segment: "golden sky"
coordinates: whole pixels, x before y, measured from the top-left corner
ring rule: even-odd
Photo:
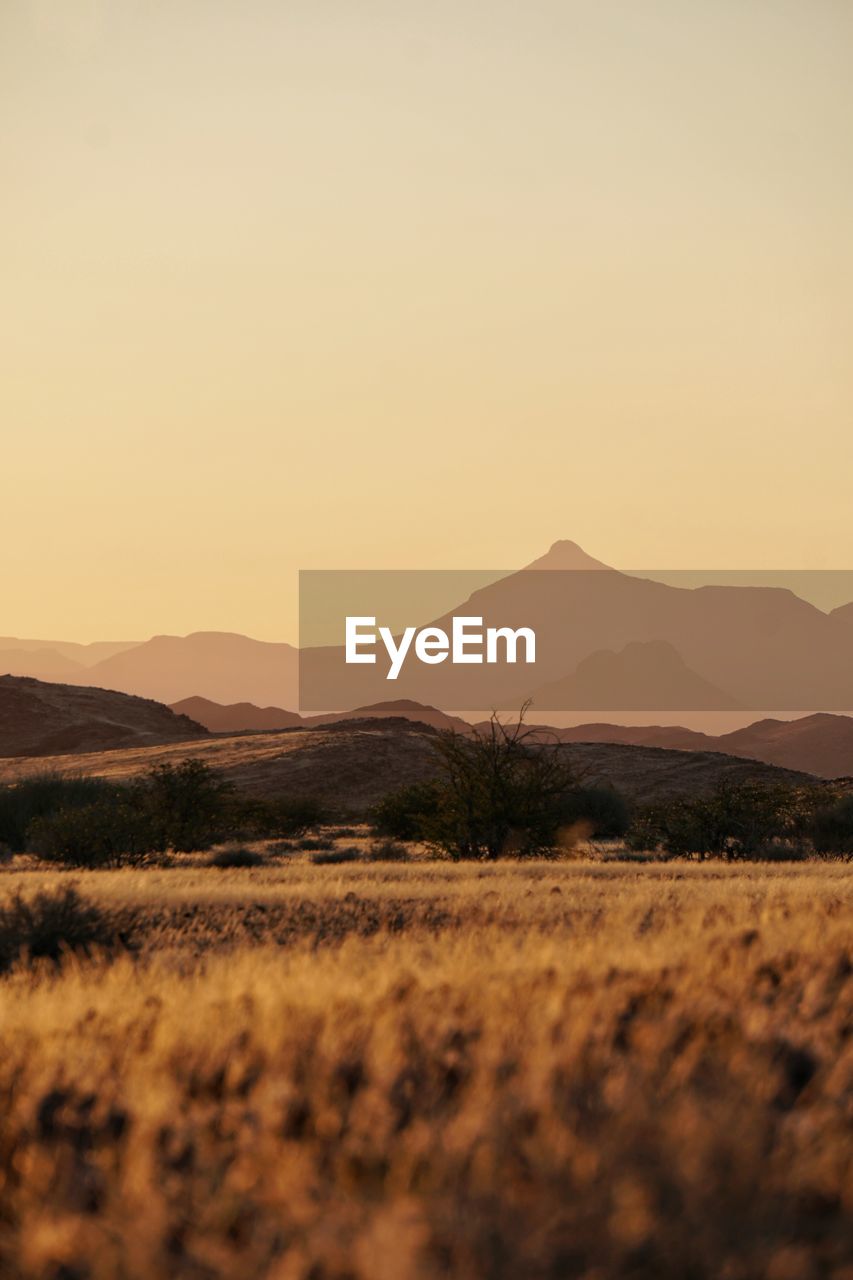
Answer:
[[[634,568],[853,567],[853,162],[853,5],[845,0],[283,0],[0,0],[0,487],[1,633],[86,640],[226,628],[269,639],[295,639],[298,568],[511,568],[541,555],[555,538],[573,538],[601,560]]]

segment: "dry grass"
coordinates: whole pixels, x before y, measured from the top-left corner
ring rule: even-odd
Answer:
[[[68,961],[61,971],[24,965],[1,983],[0,1275],[56,1280],[267,1278],[274,1280],[605,1280],[609,1277],[852,1280],[853,988],[848,905],[853,869],[845,863],[739,867],[686,865],[366,863],[314,866],[305,855],[247,868],[177,868],[79,874],[72,879],[94,904],[135,915],[138,950],[132,958]],[[41,890],[71,879],[56,872],[0,872],[0,895]]]

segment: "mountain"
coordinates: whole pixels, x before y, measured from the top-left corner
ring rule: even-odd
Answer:
[[[467,732],[470,726],[462,719],[448,715],[434,707],[404,700],[395,700],[357,708],[346,712],[325,714],[304,718],[297,713],[274,707],[261,708],[249,703],[241,703],[225,706],[196,696],[171,704],[172,711],[189,716],[213,732],[273,731],[302,725],[308,727],[362,720],[399,718],[441,729],[454,728],[461,732]]]
[[[207,730],[187,717],[178,715],[159,703],[108,690],[43,682],[27,677],[1,676],[0,681],[0,756],[44,756],[142,746],[207,737]]]
[[[21,654],[29,653],[34,655],[44,651],[51,651],[64,659],[68,659],[85,667],[91,666],[95,663],[122,651],[135,647],[140,641],[99,641],[83,644],[74,642],[50,640],[24,639],[13,637],[0,637],[0,650],[5,651],[14,650]]]
[[[78,677],[85,677],[87,669],[83,664],[66,656],[55,649],[46,647],[35,650],[20,648],[0,649],[0,672],[17,676],[28,676],[46,680],[77,682]]]
[[[190,697],[170,705],[175,713],[186,715],[214,732],[272,731],[302,725],[302,717],[297,713],[274,707],[258,707],[248,702],[223,705],[209,699],[200,697]]]
[[[714,710],[737,709],[735,700],[688,668],[673,646],[664,641],[631,642],[618,652],[607,650],[596,652],[580,662],[573,674],[535,690],[532,696],[533,705],[554,709],[601,710],[612,708],[624,711]]]
[[[262,642],[235,633],[197,632],[184,637],[162,635],[96,663],[87,674],[89,682],[171,703],[194,695],[225,705],[247,702],[260,706],[292,706],[298,702],[298,651],[290,644]]]
[[[697,732],[678,725],[625,726],[603,722],[587,723],[563,728],[531,724],[531,728],[548,738],[568,743],[604,743],[661,748],[680,751],[724,753],[830,779],[853,776],[853,717],[821,713],[789,721],[766,719],[740,729],[720,735]],[[476,727],[485,728],[484,721]]]
[[[450,715],[433,706],[403,699],[398,699],[357,707],[347,712],[322,714],[303,718],[306,725],[328,725],[347,721],[377,719],[401,718],[437,729],[450,730],[465,733],[470,731],[470,724],[459,717]]]
[[[737,585],[682,587],[617,571],[588,556],[574,543],[558,542],[540,559],[475,591],[452,611],[436,619],[412,618],[450,633],[454,614],[482,618],[484,628],[531,628],[536,634],[536,664],[427,665],[407,660],[393,688],[394,696],[447,708],[497,708],[511,711],[536,692],[535,715],[550,709],[542,700],[543,689],[560,698],[560,710],[571,709],[565,695],[577,692],[582,710],[590,708],[584,681],[563,684],[590,655],[607,651],[618,654],[631,644],[667,644],[678,659],[670,658],[670,683],[653,687],[653,697],[667,709],[690,711],[715,706],[801,711],[853,709],[853,626],[845,625],[845,610],[830,616],[785,588]],[[315,711],[384,700],[390,692],[386,662],[354,667],[345,665],[342,646],[304,650],[301,659],[302,706]],[[393,613],[394,574],[388,575],[388,615]],[[609,693],[602,709],[623,710]],[[636,689],[625,690],[636,707]]]
[[[853,775],[853,717],[821,713],[790,721],[766,719],[744,728],[721,736],[717,739],[718,749],[737,755],[749,756],[769,763],[795,769],[804,769],[823,777],[830,778]]]

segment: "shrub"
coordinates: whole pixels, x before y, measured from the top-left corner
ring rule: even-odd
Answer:
[[[561,808],[564,824],[586,822],[590,824],[592,837],[604,839],[614,839],[625,835],[630,825],[630,812],[627,802],[619,792],[609,786],[578,786],[564,797]]]
[[[226,846],[212,853],[207,861],[207,865],[221,869],[258,867],[266,864],[266,858],[257,851],[236,844]]]
[[[770,787],[755,781],[736,782],[723,780],[712,795],[678,799],[646,809],[635,817],[628,834],[628,845],[634,849],[656,849],[659,845],[672,856],[690,855],[723,857],[730,859],[769,857],[773,841],[797,838],[813,802],[812,792],[780,787]]]
[[[294,842],[294,847],[299,850],[304,851],[318,851],[331,849],[333,846],[330,840],[326,838],[312,837],[304,837]]]
[[[234,787],[201,760],[189,759],[175,765],[166,762],[149,771],[138,786],[142,807],[148,815],[156,848],[171,848],[178,852],[209,848],[212,843],[227,836],[235,822]]]
[[[311,859],[312,863],[318,865],[334,865],[358,861],[362,858],[361,852],[355,845],[336,848],[330,848],[313,852]]]
[[[386,839],[381,841],[374,842],[370,847],[367,853],[367,860],[373,862],[402,862],[409,861],[411,855],[405,845],[392,839]]]
[[[118,866],[126,863],[140,862],[156,845],[156,838],[152,829],[150,817],[131,797],[116,796],[79,808],[66,809],[37,819],[30,824],[28,844],[31,850],[46,860],[72,866],[92,869]]]
[[[87,777],[65,777],[47,772],[0,788],[0,840],[16,853],[27,850],[29,828],[38,819],[52,816],[61,811],[90,806],[96,802],[123,794],[125,788],[104,779]]]
[[[566,825],[566,799],[576,792],[579,784],[561,743],[543,741],[541,731],[527,730],[524,725],[524,707],[515,726],[504,726],[493,713],[487,728],[464,736],[451,731],[440,733],[435,740],[441,774],[435,814],[427,824],[430,839],[454,858],[465,857],[493,859],[503,855],[523,856],[551,851],[557,842],[559,829]]]
[[[401,840],[428,840],[439,809],[441,790],[437,783],[427,782],[405,786],[385,796],[370,812],[370,822],[377,834]]]
[[[296,798],[280,798],[261,807],[258,812],[258,833],[263,836],[274,838],[290,838],[299,836],[320,824],[325,816],[320,802],[315,797],[305,796]]]
[[[67,953],[90,955],[96,951],[112,951],[129,943],[131,935],[129,919],[116,916],[81,897],[73,885],[66,885],[60,889],[40,891],[27,900],[17,891],[8,903],[0,906],[0,972],[5,972],[21,958],[32,959],[44,958],[58,964]]]
[[[853,853],[853,794],[839,799],[836,803],[819,808],[812,817],[809,829],[809,833],[816,851],[825,854]]]

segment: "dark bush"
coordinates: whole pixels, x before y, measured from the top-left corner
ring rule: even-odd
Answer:
[[[0,788],[0,840],[16,853],[26,851],[28,844],[27,835],[31,824],[38,819],[52,816],[61,811],[90,806],[97,802],[124,794],[124,787],[101,778],[81,777],[65,777],[51,773],[43,773]]]
[[[562,802],[562,822],[567,825],[582,822],[590,823],[592,837],[602,839],[613,839],[624,836],[630,826],[630,810],[624,797],[613,788],[605,786],[578,787],[567,793]]]
[[[249,802],[244,808],[247,829],[259,838],[291,838],[299,836],[320,824],[324,818],[324,810],[318,799],[306,796],[297,798],[281,798],[271,801]]]
[[[152,849],[151,832],[139,808],[127,800],[116,798],[78,808],[70,809],[37,819],[30,826],[29,846],[31,850],[48,861],[89,869],[120,866],[125,863],[141,861]]]
[[[409,861],[411,857],[409,851],[405,845],[393,839],[386,839],[372,843],[367,852],[367,860],[371,862],[402,862]]]
[[[171,848],[178,852],[209,848],[211,844],[232,834],[235,825],[234,788],[214,770],[199,759],[188,759],[176,765],[165,763],[157,766],[147,773],[138,785],[140,805],[149,820],[155,849]]]
[[[317,865],[334,865],[358,861],[362,859],[361,851],[356,846],[345,846],[316,851],[312,854],[311,862]]]
[[[377,834],[401,840],[428,840],[434,826],[440,803],[441,790],[438,784],[426,782],[405,786],[385,796],[370,812],[370,822]]]
[[[8,971],[19,959],[47,959],[59,964],[64,955],[71,953],[90,955],[97,951],[113,951],[130,943],[132,930],[129,918],[118,916],[81,897],[73,885],[66,885],[59,889],[41,891],[27,899],[18,891],[0,909],[0,972]]]
[[[266,865],[267,859],[260,852],[238,845],[229,845],[212,853],[207,861],[207,865],[221,869],[242,868],[250,868]]]
[[[848,795],[829,805],[819,808],[812,817],[808,831],[816,851],[823,854],[844,854],[853,853],[853,795]]]
[[[635,816],[628,833],[628,845],[634,849],[661,849],[673,856],[698,855],[740,859],[772,856],[773,841],[790,841],[800,838],[806,818],[814,804],[814,793],[810,790],[770,786],[754,781],[737,782],[723,780],[712,795],[677,799],[648,808]]]
[[[559,842],[560,827],[566,827],[566,805],[580,785],[561,742],[544,740],[541,731],[525,729],[523,708],[517,724],[507,727],[493,714],[487,728],[463,735],[451,731],[439,733],[435,740],[440,772],[436,812],[427,824],[428,838],[453,857],[493,859],[503,855],[526,856],[552,852]]]

